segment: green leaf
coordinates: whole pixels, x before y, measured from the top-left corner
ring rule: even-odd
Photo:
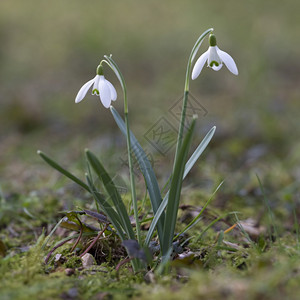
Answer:
[[[206,208],[214,197],[216,193],[222,185],[223,183],[223,181],[222,181],[215,190],[212,195],[207,201],[205,204],[202,208],[198,215],[185,227],[174,239],[178,238],[179,236],[189,230],[199,219]]]
[[[108,221],[106,216],[97,212],[92,211],[88,210],[83,210],[86,214],[92,217],[97,219],[98,221],[102,223],[109,224],[109,221]]]
[[[164,226],[164,232],[163,243],[161,246],[163,256],[167,254],[168,251],[172,245],[177,217],[180,198],[181,194],[181,190],[184,172],[186,160],[187,160],[188,153],[191,143],[196,121],[196,119],[193,119],[192,123],[187,133],[179,152],[179,154],[174,166],[174,171],[172,177],[170,190],[166,212],[166,216]]]
[[[154,214],[156,214],[161,204],[162,200],[160,190],[158,185],[157,180],[152,167],[144,151],[134,135],[130,131],[130,137],[132,145],[131,144],[132,150],[138,162],[141,171],[145,179],[146,185],[148,190],[151,203]],[[111,106],[111,111],[114,118],[122,133],[126,136],[126,128],[125,124],[123,120],[116,110]],[[160,214],[160,219],[156,222],[158,230],[159,239],[162,239],[163,226],[164,218],[164,214],[163,210]]]
[[[133,230],[131,224],[126,208],[116,187],[113,181],[103,166],[100,162],[95,155],[88,150],[86,150],[86,156],[89,163],[95,172],[99,177],[102,181],[106,190],[109,195],[120,218],[122,226],[130,239],[135,239],[135,235]]]
[[[38,150],[37,153],[40,157],[52,167],[70,179],[82,187],[89,192],[90,192],[89,188],[85,183],[75,176],[65,169],[60,165],[44,153],[42,151]]]
[[[90,232],[97,233],[99,230],[99,228],[93,226],[88,224],[83,223],[85,222],[80,223],[83,225],[81,227],[78,223],[78,220],[76,223],[75,220],[70,220],[67,216],[64,221],[60,224],[61,227],[74,231],[79,231],[82,229],[83,232]]]
[[[47,244],[49,241],[51,237],[54,233],[56,230],[65,219],[65,217],[63,217],[55,226],[45,240],[41,248],[42,249],[44,249]]]
[[[154,215],[153,219],[148,230],[146,238],[144,244],[148,246],[152,237],[153,234],[157,224],[159,221],[162,214],[163,214],[168,202],[169,192],[168,190],[161,204],[158,209]]]
[[[197,237],[195,240],[195,242],[197,242],[202,239],[204,235],[214,224],[223,219],[228,215],[234,213],[226,213],[216,218],[210,223],[207,226]]]
[[[171,256],[173,252],[173,247],[171,246],[163,257],[162,256],[161,262],[155,272],[156,274],[161,275],[168,269],[170,261]]]
[[[96,188],[92,182],[89,176],[86,174],[87,181],[91,191],[95,200],[96,201],[107,216],[111,222],[113,226],[117,232],[121,240],[125,240],[124,230],[122,228],[121,221],[118,215],[114,209],[112,207],[99,192],[97,192]]]
[[[194,152],[186,164],[183,178],[184,180],[193,166],[199,158],[208,145],[214,134],[216,127],[214,126],[206,135]],[[165,196],[161,204],[155,214],[152,222],[146,236],[145,245],[148,245],[155,229],[155,227],[161,215],[164,211],[168,203],[169,191],[168,191]]]
[[[186,164],[183,178],[185,178],[190,171],[191,169],[197,161],[200,156],[206,148],[211,140],[215,132],[216,128],[214,125],[206,135],[194,152]]]

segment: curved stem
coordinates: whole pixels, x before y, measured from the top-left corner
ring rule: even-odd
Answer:
[[[128,112],[125,112],[125,120],[127,135],[127,143],[128,159],[130,174],[131,193],[133,206],[135,219],[136,223],[137,239],[139,244],[141,244],[141,240],[140,225],[138,214],[138,208],[137,203],[136,192],[134,176],[133,170],[132,157],[131,144],[130,133],[128,116]]]
[[[141,244],[140,221],[139,223],[138,212],[135,183],[133,168],[131,145],[130,130],[129,126],[128,109],[127,90],[124,77],[123,76],[120,70],[117,65],[111,57],[106,55],[104,56],[106,60],[103,60],[103,62],[106,62],[114,72],[119,80],[123,91],[124,99],[124,114],[126,129],[127,147],[128,157],[128,161],[130,177],[131,193],[132,200],[136,225],[137,239],[139,244]]]
[[[189,92],[189,84],[190,80],[191,70],[192,63],[203,40],[209,33],[213,31],[213,28],[209,28],[211,29],[206,30],[198,39],[194,45],[191,52],[188,60],[185,78],[184,92],[183,97],[183,101],[181,117],[178,134],[176,149],[175,157],[174,161],[174,165],[177,160],[180,148],[182,143],[186,114],[187,104]]]

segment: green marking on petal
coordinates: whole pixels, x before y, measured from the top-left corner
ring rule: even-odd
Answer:
[[[94,95],[95,94],[99,95],[99,93],[98,89],[93,89],[92,94]]]

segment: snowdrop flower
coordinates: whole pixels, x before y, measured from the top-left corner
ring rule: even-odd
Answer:
[[[238,70],[236,65],[232,57],[227,53],[219,49],[216,44],[216,38],[214,34],[210,34],[209,39],[209,45],[210,45],[207,51],[200,56],[196,62],[192,72],[192,80],[196,79],[199,75],[204,66],[204,65],[207,60],[207,66],[211,68],[216,71],[220,70],[222,68],[223,64],[224,63],[230,72],[231,72],[235,75],[238,75]]]
[[[104,106],[104,107],[109,108],[111,104],[111,101],[115,101],[117,98],[117,93],[113,85],[107,80],[105,78],[103,74],[103,68],[100,64],[97,69],[97,74],[94,78],[83,85],[76,96],[75,103],[78,103],[83,100],[91,86],[93,85],[92,94],[92,95],[96,95],[99,96],[101,101]]]

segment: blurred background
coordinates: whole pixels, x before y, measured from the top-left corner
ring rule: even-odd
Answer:
[[[102,1],[56,0],[48,1],[16,0],[0,2],[0,185],[5,195],[20,194],[25,195],[45,189],[56,190],[69,183],[43,162],[35,152],[40,148],[83,179],[85,170],[84,149],[88,147],[101,158],[112,173],[126,170],[120,158],[126,157],[125,139],[119,132],[109,111],[102,106],[98,98],[87,95],[83,102],[75,105],[74,100],[79,88],[86,82],[95,76],[96,67],[104,54],[112,54],[127,82],[131,128],[141,143],[154,157],[156,171],[160,180],[168,176],[175,147],[162,154],[150,144],[145,135],[162,116],[176,129],[179,123],[169,111],[182,95],[187,60],[195,41],[202,32],[211,27],[215,29],[219,48],[229,53],[235,60],[239,70],[239,76],[234,76],[224,67],[217,73],[206,67],[196,81],[191,82],[190,89],[193,96],[207,113],[200,113],[193,147],[197,146],[203,136],[213,125],[217,125],[217,132],[202,160],[194,170],[188,182],[190,187],[204,187],[209,191],[224,178],[226,182],[223,193],[230,190],[230,196],[222,198],[222,203],[234,198],[242,205],[251,203],[247,196],[257,189],[256,173],[279,201],[284,197],[297,202],[300,173],[299,113],[300,105],[299,75],[300,71],[300,42],[299,1],[254,0],[250,1],[219,0],[215,1],[180,0],[165,1],[151,0],[145,1],[127,0]],[[115,107],[122,113],[123,105],[121,89],[113,73],[107,67],[105,76],[117,87],[118,97]],[[207,50],[208,44],[205,39],[197,56]]]

